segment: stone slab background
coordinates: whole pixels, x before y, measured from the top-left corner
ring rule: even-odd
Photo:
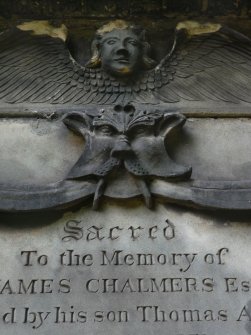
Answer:
[[[0,31],[30,20],[48,20],[54,25],[59,26],[63,23],[66,25],[71,33],[89,36],[93,36],[93,32],[105,23],[112,19],[119,18],[133,21],[137,20],[137,22],[151,31],[172,29],[179,22],[185,20],[210,21],[225,24],[239,31],[251,36],[251,27],[250,23],[251,13],[251,0],[144,0],[97,0],[99,1],[86,0],[0,0]]]
[[[0,183],[30,184],[43,185],[64,179],[81,154],[84,147],[84,140],[68,130],[61,120],[55,121],[33,120],[0,119],[1,142],[0,151]],[[192,178],[196,180],[250,180],[251,156],[250,148],[251,124],[251,118],[240,119],[224,118],[215,119],[211,118],[189,118],[182,131],[176,136],[169,138],[167,147],[170,155],[176,162],[193,168]]]
[[[101,0],[97,1],[87,0],[59,0],[55,1],[47,0],[40,1],[34,0],[20,0],[22,1],[12,0],[8,1],[0,0],[0,11],[2,16],[7,18],[14,15],[28,17],[46,18],[55,17],[59,18],[64,17],[103,16],[109,16],[118,15],[121,17],[127,17],[133,15],[153,15],[161,16],[179,13],[190,15],[225,15],[232,14],[244,16],[251,15],[251,2],[248,0],[164,0],[144,0],[140,1],[134,0]]]

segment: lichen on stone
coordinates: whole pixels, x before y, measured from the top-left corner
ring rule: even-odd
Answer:
[[[64,41],[66,41],[68,32],[66,27],[63,23],[60,27],[55,27],[51,25],[48,21],[42,20],[34,20],[36,21],[25,22],[17,26],[18,29],[25,31],[31,31],[35,35],[46,35],[50,36],[54,38],[59,38],[63,40]]]
[[[188,35],[190,36],[199,35],[203,34],[216,32],[220,30],[221,29],[221,25],[220,24],[212,23],[200,23],[196,21],[184,21],[179,23],[178,23],[176,27],[177,30],[185,29]]]

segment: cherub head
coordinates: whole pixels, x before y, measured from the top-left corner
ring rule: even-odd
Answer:
[[[127,77],[135,74],[142,69],[152,69],[155,65],[155,61],[149,57],[150,46],[145,37],[145,30],[136,26],[130,24],[122,20],[117,20],[109,23],[97,30],[95,39],[92,44],[92,56],[87,65],[88,67],[95,68],[101,67],[106,72],[117,77]]]

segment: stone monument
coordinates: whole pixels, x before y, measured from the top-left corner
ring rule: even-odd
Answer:
[[[66,26],[54,28],[46,22],[27,22],[0,34],[0,80],[1,176],[0,203],[1,217],[0,240],[2,273],[0,277],[0,335],[25,334],[151,335],[240,335],[251,334],[250,262],[251,252],[249,247],[251,198],[250,152],[251,64],[251,40],[241,33],[217,23],[180,22],[161,44],[149,42],[145,28],[122,20],[113,20],[97,29],[92,39],[90,57],[84,66],[71,49]]]

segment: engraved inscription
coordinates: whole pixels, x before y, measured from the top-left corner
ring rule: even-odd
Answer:
[[[146,334],[151,331],[163,335],[168,328],[172,335],[221,335],[225,329],[248,329],[251,324],[251,314],[248,300],[246,296],[251,290],[251,281],[249,276],[233,269],[234,261],[237,256],[240,262],[244,262],[233,243],[213,243],[209,246],[201,244],[196,240],[192,243],[187,243],[187,225],[180,227],[178,223],[172,219],[151,220],[150,225],[131,220],[125,223],[116,220],[104,225],[101,220],[89,222],[76,216],[65,220],[59,227],[60,232],[53,241],[58,244],[55,249],[52,243],[50,250],[42,245],[20,248],[15,251],[9,260],[18,270],[18,276],[14,277],[7,271],[0,275],[0,297],[8,303],[0,307],[0,325],[5,327],[7,333],[12,328],[22,327],[24,332],[39,330],[45,332],[49,329],[58,335],[65,326],[69,330],[89,332],[93,328],[97,333],[103,330],[107,332],[110,326],[113,333],[120,327],[127,333],[132,329],[142,328]],[[246,334],[240,330],[239,335]]]
[[[85,223],[80,220],[70,220],[65,223],[64,227],[64,231],[62,239],[63,242],[68,242],[72,240],[77,241],[83,239],[88,242],[97,240],[100,241],[104,239],[113,240],[119,240],[124,234],[128,235],[131,240],[135,240],[139,239],[144,236],[146,236],[152,240],[158,239],[163,236],[167,241],[175,238],[175,228],[173,224],[170,220],[166,219],[163,224],[159,223],[148,228],[141,226],[136,226],[132,225],[126,228],[122,226],[116,225],[108,229],[105,225],[103,226],[98,226],[94,225],[85,227]]]

